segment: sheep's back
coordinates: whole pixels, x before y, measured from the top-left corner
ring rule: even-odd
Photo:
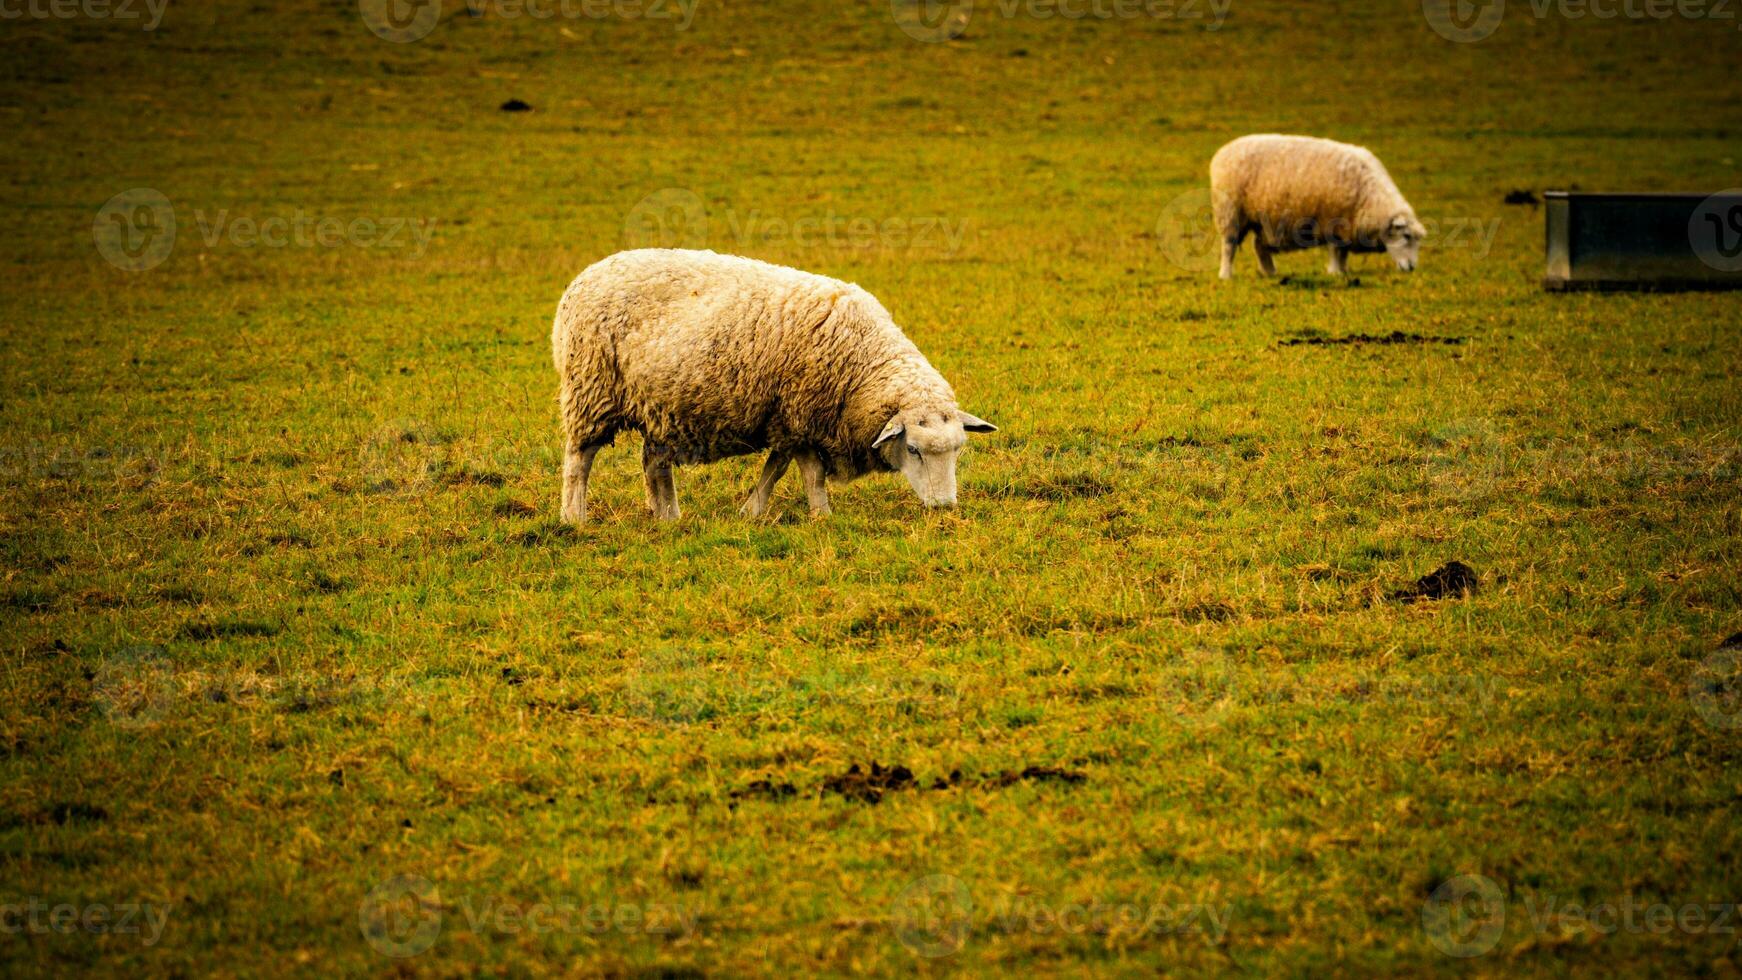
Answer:
[[[1359,215],[1378,186],[1389,185],[1389,179],[1376,157],[1363,148],[1309,137],[1255,136],[1234,141],[1219,151],[1212,164],[1212,184],[1218,194],[1231,195],[1245,214],[1268,229],[1310,221],[1321,228],[1345,227]]]
[[[677,450],[697,460],[719,458],[795,441],[793,401],[831,401],[814,395],[841,358],[815,334],[843,295],[863,292],[839,281],[750,260],[704,252],[647,250],[618,254],[586,270],[563,303],[576,344],[610,351],[623,426],[644,432],[649,442]]]

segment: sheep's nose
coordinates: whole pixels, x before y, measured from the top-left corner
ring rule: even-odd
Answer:
[[[949,498],[942,498],[930,500],[925,503],[928,508],[954,509],[956,506],[956,498],[953,496]]]

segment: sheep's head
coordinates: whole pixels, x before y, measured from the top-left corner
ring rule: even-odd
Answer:
[[[901,471],[926,507],[954,507],[956,503],[956,464],[969,432],[985,433],[997,430],[992,424],[951,407],[944,410],[898,412],[889,422],[872,445],[890,467]]]
[[[1393,217],[1387,227],[1383,237],[1384,248],[1401,270],[1408,272],[1413,271],[1417,266],[1420,242],[1425,235],[1425,228],[1411,213],[1403,212]]]

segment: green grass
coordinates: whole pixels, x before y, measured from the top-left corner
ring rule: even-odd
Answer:
[[[1565,906],[1708,905],[1742,899],[1735,666],[1717,648],[1742,628],[1738,306],[1733,295],[1551,295],[1540,292],[1542,213],[1501,203],[1511,189],[1717,189],[1742,184],[1742,33],[1720,22],[1538,19],[1517,3],[1493,38],[1456,46],[1429,32],[1415,3],[1235,3],[1219,31],[1186,21],[1002,18],[984,3],[956,42],[912,42],[881,3],[700,4],[693,22],[448,16],[417,44],[378,41],[347,1],[170,5],[157,31],[86,19],[1,23],[6,232],[0,242],[0,902],[168,908],[158,936],[0,930],[6,972],[446,973],[1405,973],[1734,972],[1734,932],[1600,928]],[[759,460],[679,471],[680,523],[645,516],[633,438],[600,456],[591,526],[560,527],[550,315],[574,273],[647,232],[638,201],[701,202],[700,243],[857,281],[879,296],[975,412],[1002,426],[964,456],[960,511],[931,515],[891,477],[836,490],[832,519],[809,521],[791,476],[770,522],[736,515]],[[1179,223],[1216,147],[1236,134],[1278,129],[1373,146],[1422,215],[1447,233],[1411,277],[1357,257],[1358,286],[1325,278],[1322,253],[1280,257],[1288,281],[1215,281],[1211,243]],[[176,247],[156,269],[127,273],[102,259],[91,229],[105,200],[135,186],[158,189],[176,209]],[[1429,895],[1462,874],[1491,878],[1509,912],[1492,953],[1445,956],[1423,921]],[[433,227],[425,248],[236,245],[230,223],[298,216]],[[1480,574],[1475,596],[1405,604],[1389,595],[1453,558]],[[1400,331],[1462,343],[1289,346],[1288,338]],[[383,956],[359,921],[380,918],[421,953]],[[391,885],[402,874],[428,881],[421,911]],[[532,926],[497,912],[562,906]]]

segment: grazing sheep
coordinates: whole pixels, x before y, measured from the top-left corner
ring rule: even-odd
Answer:
[[[565,439],[562,517],[573,524],[585,522],[587,481],[594,455],[623,429],[641,432],[644,442],[642,461],[649,505],[658,519],[679,517],[671,468],[677,463],[706,462],[769,448],[767,463],[742,510],[753,517],[765,512],[772,489],[792,461],[799,465],[813,515],[829,513],[826,479],[848,480],[878,470],[900,470],[927,507],[956,504],[955,464],[969,432],[995,432],[995,426],[959,410],[952,389],[871,295],[856,285],[758,261],[704,251],[645,249],[617,253],[587,268],[568,286],[556,314],[552,339]]]
[[[1274,275],[1273,253],[1328,245],[1330,274],[1346,275],[1348,253],[1388,252],[1403,271],[1414,270],[1425,229],[1377,157],[1365,148],[1313,137],[1253,134],[1232,141],[1215,153],[1210,170],[1215,223],[1222,242],[1220,278],[1232,278],[1234,256],[1246,234],[1254,231],[1254,250],[1263,275]]]

